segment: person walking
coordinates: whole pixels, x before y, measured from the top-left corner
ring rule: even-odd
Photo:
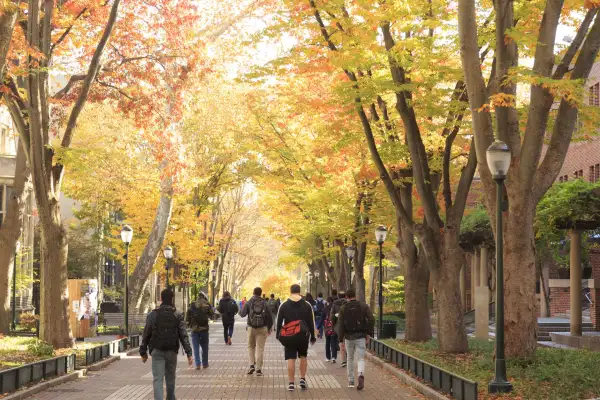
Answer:
[[[319,340],[323,337],[323,327],[324,321],[323,317],[324,311],[326,304],[327,304],[323,298],[323,293],[319,292],[315,301],[315,305],[313,306],[316,322],[316,328],[319,333],[318,336]]]
[[[334,330],[338,336],[338,340],[341,340],[339,336],[339,314],[342,307],[347,301],[345,293],[342,291],[340,291],[337,300],[334,300],[332,308],[330,314],[330,318],[333,324]],[[341,354],[342,361],[341,363],[341,367],[346,367],[347,361],[346,353],[343,349],[338,347]]]
[[[276,321],[279,307],[279,303],[278,302],[275,298],[275,294],[271,294],[269,299],[267,303],[270,313],[271,311],[273,321]]]
[[[327,301],[327,305],[325,309],[323,314],[324,326],[326,353],[326,360],[329,362],[336,363],[337,356],[339,344],[338,336],[334,328],[334,324],[331,319],[332,314],[333,302],[334,302],[333,297],[328,297]]]
[[[347,369],[348,383],[348,387],[354,387],[355,381],[355,375],[354,364],[356,361],[358,373],[358,381],[357,390],[362,390],[364,386],[365,361],[364,360],[366,348],[369,338],[374,335],[375,319],[369,307],[366,303],[357,300],[354,289],[349,289],[346,293],[348,302],[342,306],[339,315],[339,336],[342,344],[342,348],[346,350],[348,364]]]
[[[186,314],[186,321],[191,331],[192,343],[196,369],[199,370],[203,368],[205,369],[209,367],[208,359],[209,343],[209,320],[213,317],[214,313],[212,306],[208,303],[207,296],[201,292],[196,301],[191,303]]]
[[[238,312],[239,308],[236,302],[231,297],[230,293],[226,290],[223,294],[223,298],[220,299],[218,307],[218,311],[221,315],[224,331],[224,340],[227,345],[232,345],[232,337],[234,328],[235,316]]]
[[[299,384],[300,388],[304,390],[308,389],[306,378],[308,364],[307,359],[309,343],[312,345],[316,342],[314,313],[311,305],[301,297],[301,289],[299,285],[295,284],[291,286],[289,299],[280,306],[278,314],[276,330],[278,340],[284,345],[285,351],[285,359],[287,362],[289,383],[288,387],[288,391],[295,391],[295,363],[297,358],[300,358],[300,379]]]
[[[170,289],[166,289],[161,292],[161,303],[160,307],[150,312],[147,317],[139,351],[141,358],[145,364],[148,359],[148,354],[152,355],[152,370],[153,378],[154,400],[163,400],[163,380],[166,384],[167,400],[175,400],[175,385],[178,350],[181,344],[184,348],[190,367],[192,366],[192,351],[187,334],[183,315],[177,312],[173,306],[174,292]]]
[[[271,313],[268,309],[266,301],[261,297],[262,289],[258,287],[254,289],[253,296],[244,306],[240,314],[243,317],[247,317],[248,346],[250,365],[247,375],[252,375],[255,371],[257,376],[263,376],[262,370],[265,344],[268,336],[270,335],[273,325],[273,319]]]

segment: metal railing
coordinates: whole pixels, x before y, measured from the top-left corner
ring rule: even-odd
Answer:
[[[369,340],[369,350],[380,358],[393,364],[401,369],[411,373],[435,388],[459,400],[478,400],[478,386],[477,382],[469,380],[395,349],[380,341],[376,340]]]
[[[76,357],[74,353],[69,355],[62,356],[23,365],[19,367],[9,369],[0,372],[0,393],[9,393],[17,390],[30,384],[72,372],[75,368],[76,362]]]

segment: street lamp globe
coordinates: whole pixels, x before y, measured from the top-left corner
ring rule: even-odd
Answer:
[[[356,248],[353,246],[348,246],[350,247],[346,247],[345,252],[346,250],[346,254],[348,258],[348,259],[353,260],[354,256],[355,256]]]
[[[123,242],[127,245],[131,243],[133,235],[133,229],[128,225],[124,225],[121,231],[121,238]]]
[[[317,270],[314,274],[315,278],[317,278],[318,279],[320,275],[320,272],[318,271]]]
[[[387,229],[384,225],[380,225],[376,228],[375,233],[377,243],[381,245],[385,242],[387,235]]]
[[[501,141],[496,141],[490,145],[486,151],[487,163],[491,173],[492,173],[493,179],[505,179],[511,162],[511,152],[507,144]]]
[[[173,257],[173,250],[171,246],[167,246],[163,251],[164,257],[168,260],[172,259]]]
[[[15,248],[15,252],[17,255],[20,251],[21,245],[20,241],[16,241]]]

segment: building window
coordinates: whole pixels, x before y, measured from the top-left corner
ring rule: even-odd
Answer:
[[[583,178],[583,170],[577,170],[579,171],[575,171],[574,174],[575,179]]]
[[[590,166],[589,177],[590,182],[594,183],[595,182],[600,182],[600,163],[598,164],[597,164]]]
[[[589,90],[589,105],[591,106],[600,107],[600,82],[598,82],[590,87]]]
[[[559,180],[560,183],[563,183],[568,181],[568,175],[562,175],[564,176],[560,176],[558,180]]]

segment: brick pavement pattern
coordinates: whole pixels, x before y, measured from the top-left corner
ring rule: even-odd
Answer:
[[[295,392],[287,392],[287,370],[282,347],[272,334],[265,346],[264,377],[246,376],[248,365],[247,359],[245,321],[239,319],[236,323],[232,346],[226,346],[223,342],[223,328],[218,322],[210,326],[209,368],[202,370],[189,369],[185,356],[180,354],[176,382],[176,396],[178,400],[204,399],[209,400],[261,400],[290,399],[346,400],[363,399],[374,400],[391,399],[406,400],[423,398],[421,395],[367,360],[365,389],[359,392],[354,388],[347,388],[346,369],[337,364],[332,364],[325,361],[325,350],[324,339],[319,340],[309,351],[309,365],[307,377],[309,389],[304,391],[299,389],[297,376]],[[29,398],[43,400],[56,399],[109,400],[126,400],[153,399],[151,364],[151,357],[145,365],[138,355],[125,357],[102,370],[89,373],[87,377],[52,388]],[[297,364],[297,375],[300,368]]]

